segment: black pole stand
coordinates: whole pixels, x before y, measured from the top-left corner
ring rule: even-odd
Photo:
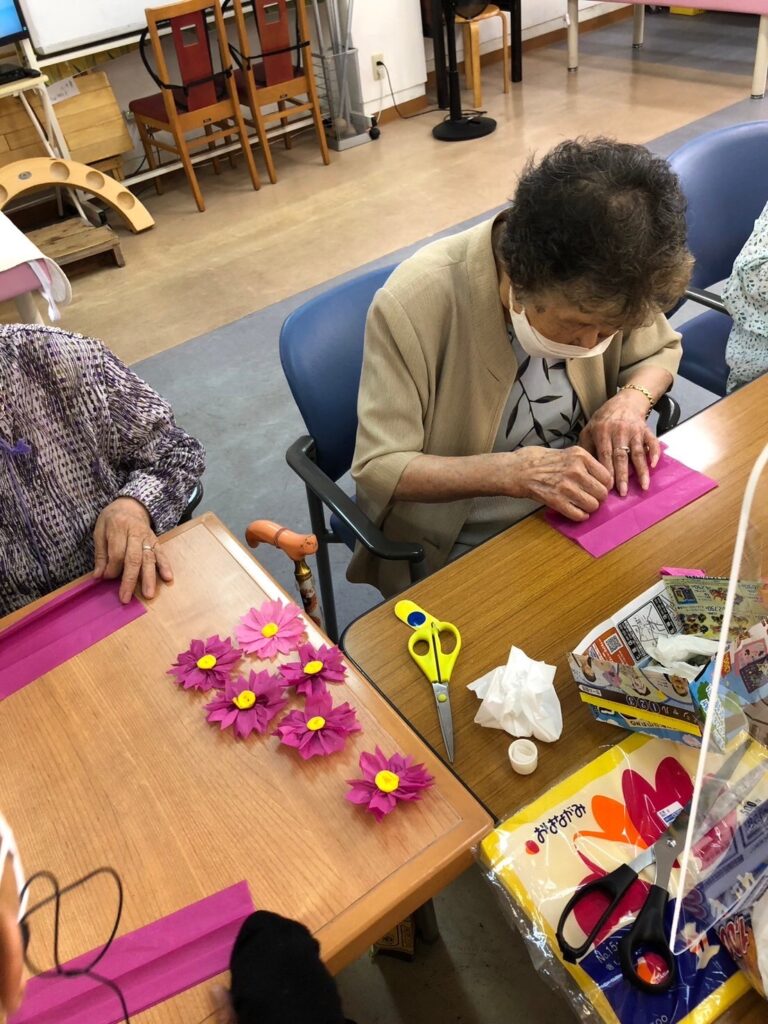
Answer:
[[[464,116],[462,109],[453,10],[453,3],[446,3],[443,11],[450,9],[450,18],[440,18],[440,32],[447,31],[448,76],[450,113],[449,118],[432,128],[432,135],[440,141],[463,141],[475,139],[488,135],[496,129],[496,121],[491,118],[479,115]]]

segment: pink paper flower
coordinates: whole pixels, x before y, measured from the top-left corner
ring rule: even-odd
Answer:
[[[264,733],[272,719],[283,710],[288,701],[283,695],[283,687],[281,681],[266,671],[255,673],[251,671],[247,679],[243,677],[227,680],[223,691],[206,706],[206,718],[211,723],[219,722],[221,731],[234,725],[235,736],[245,738],[252,732]]]
[[[330,647],[323,645],[317,648],[308,643],[298,646],[299,662],[285,663],[279,667],[286,685],[295,685],[296,692],[308,696],[315,696],[326,692],[326,683],[339,683],[344,679],[346,671],[339,648],[335,646]]]
[[[348,734],[362,730],[354,710],[347,702],[333,708],[332,696],[326,692],[308,696],[303,710],[293,710],[283,718],[276,731],[281,743],[296,748],[301,756],[305,760],[317,755],[326,755],[339,751],[344,747]]]
[[[305,637],[305,626],[298,608],[292,605],[286,605],[279,601],[266,601],[257,608],[251,608],[241,619],[241,623],[235,631],[236,639],[247,653],[252,653],[263,659],[272,659],[278,654],[286,654],[295,650],[301,639]]]
[[[364,752],[360,755],[359,765],[364,777],[360,779],[347,780],[350,790],[345,797],[353,803],[366,806],[378,821],[395,809],[398,801],[419,801],[423,792],[434,784],[434,778],[426,770],[423,764],[413,764],[413,757],[395,753],[388,759],[377,746],[374,753]]]
[[[230,638],[222,639],[217,636],[212,636],[205,640],[193,639],[188,650],[179,654],[176,661],[168,673],[177,677],[176,681],[186,689],[197,689],[205,692],[213,688],[221,689],[229,679],[234,665],[242,655],[242,651],[233,647]]]

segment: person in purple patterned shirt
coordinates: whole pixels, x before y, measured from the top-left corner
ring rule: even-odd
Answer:
[[[171,564],[156,538],[177,523],[204,468],[205,454],[202,445],[175,424],[171,406],[98,341],[55,328],[32,325],[0,325],[0,614],[8,613],[92,569],[96,577],[121,578],[120,600],[128,603],[139,579],[144,597],[154,596],[157,576],[166,581],[172,580]]]

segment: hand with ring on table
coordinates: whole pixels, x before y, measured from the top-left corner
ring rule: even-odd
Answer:
[[[600,407],[591,418],[581,433],[579,443],[596,458],[612,474],[612,485],[620,496],[626,496],[630,464],[633,468],[643,491],[648,489],[651,470],[657,465],[661,452],[659,441],[647,424],[648,400],[641,391],[623,390],[611,398]]]
[[[119,497],[104,508],[97,519],[93,533],[95,554],[94,578],[114,579],[122,575],[118,598],[123,603],[129,603],[140,577],[142,595],[146,598],[154,597],[158,573],[163,581],[170,582],[173,578],[170,562],[152,529],[149,511],[137,500],[130,497]]]

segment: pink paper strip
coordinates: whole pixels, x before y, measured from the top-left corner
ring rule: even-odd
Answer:
[[[60,594],[0,633],[0,701],[60,665],[145,613],[146,609],[134,596],[128,605],[121,604],[118,595],[120,580],[99,580],[90,578]]]
[[[242,923],[254,909],[247,883],[243,881],[117,939],[95,969],[97,973],[115,982],[123,993],[131,1017],[226,970],[235,939]],[[89,977],[39,976],[29,983],[22,1008],[9,1019],[9,1024],[118,1024],[123,1018],[119,1000],[109,987]],[[81,967],[94,959],[95,951],[66,963],[65,969]]]
[[[596,557],[602,556],[718,486],[716,481],[686,466],[662,452],[659,462],[651,474],[649,490],[643,493],[634,475],[630,476],[627,496],[622,498],[614,492],[610,493],[599,509],[585,522],[575,523],[550,510],[546,511],[546,517],[553,527]]]

